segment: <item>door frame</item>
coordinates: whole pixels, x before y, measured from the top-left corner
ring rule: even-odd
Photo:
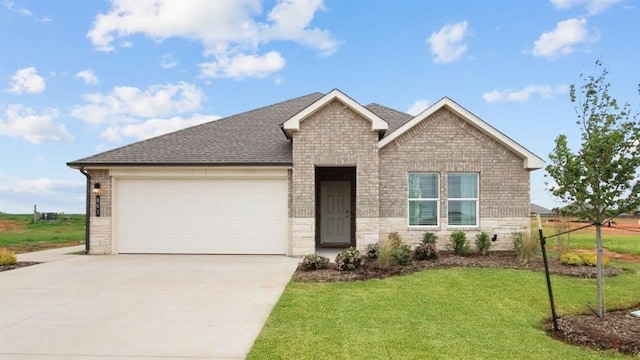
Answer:
[[[356,167],[329,167],[315,166],[315,241],[316,249],[327,248],[344,248],[356,246],[356,183]],[[321,183],[325,181],[340,181],[349,182],[351,186],[350,203],[350,242],[342,244],[322,244],[322,231],[321,226],[322,216],[321,201],[322,197],[321,188]]]

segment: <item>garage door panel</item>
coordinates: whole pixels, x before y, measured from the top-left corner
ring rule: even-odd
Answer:
[[[224,180],[148,179],[118,179],[114,215],[119,252],[158,253],[229,253],[284,254],[287,250],[287,180],[261,179]]]

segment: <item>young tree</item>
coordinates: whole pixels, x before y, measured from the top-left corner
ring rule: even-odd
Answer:
[[[597,300],[597,316],[604,317],[603,280],[603,249],[601,231],[602,224],[622,213],[631,212],[640,206],[640,115],[636,111],[633,115],[628,102],[621,106],[609,94],[610,84],[605,81],[608,72],[598,60],[595,66],[603,72],[597,77],[580,75],[584,83],[578,90],[573,84],[570,89],[570,98],[577,114],[577,124],[581,126],[582,142],[580,150],[575,154],[568,148],[566,135],[559,135],[555,141],[555,148],[549,156],[551,164],[546,167],[547,174],[556,182],[550,189],[553,195],[565,202],[573,205],[574,215],[592,222],[596,226],[597,282],[596,290]],[[640,95],[640,84],[638,90]]]

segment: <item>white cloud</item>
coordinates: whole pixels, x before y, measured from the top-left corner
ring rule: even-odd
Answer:
[[[23,139],[34,144],[38,144],[48,142],[72,142],[74,138],[65,128],[63,124],[53,121],[59,116],[57,110],[51,109],[45,111],[39,114],[33,110],[20,105],[9,105],[6,110],[4,119],[0,118],[0,135]]]
[[[433,32],[427,41],[430,45],[431,52],[435,55],[434,62],[439,63],[448,63],[458,59],[467,51],[467,46],[464,40],[469,34],[467,20],[452,24],[448,24],[443,27],[437,32]]]
[[[92,69],[88,69],[80,71],[76,74],[75,78],[78,79],[82,79],[85,83],[86,84],[98,84],[99,80]]]
[[[110,126],[101,133],[100,137],[110,141],[119,141],[124,137],[131,137],[137,140],[142,140],[172,132],[189,127],[216,120],[220,118],[219,116],[196,114],[188,118],[176,117],[168,119],[151,119],[139,124],[121,125]]]
[[[28,93],[35,94],[42,93],[46,86],[44,78],[38,75],[35,67],[29,67],[18,70],[12,77],[12,82],[11,86],[7,91],[11,93],[17,94]]]
[[[16,13],[20,14],[24,16],[29,16],[27,17],[33,16],[32,12],[28,9],[24,7],[15,7],[15,5],[14,1],[11,1],[5,0],[3,4],[9,10]]]
[[[29,179],[17,180],[10,184],[0,184],[0,192],[19,194],[44,194],[60,192],[66,192],[70,190],[75,190],[84,188],[84,183],[82,182],[59,180],[44,178],[39,179]]]
[[[496,90],[482,94],[482,96],[485,101],[489,103],[504,102],[525,102],[529,100],[531,96],[536,94],[544,98],[548,98],[554,95],[565,93],[570,89],[567,85],[561,85],[554,87],[556,88],[546,85],[529,85],[520,90],[507,89],[502,91]]]
[[[264,59],[268,55],[260,55],[259,46],[274,41],[291,41],[315,49],[323,56],[335,52],[339,44],[328,30],[311,27],[311,23],[317,11],[323,10],[323,2],[319,0],[280,0],[267,14],[266,21],[258,20],[263,18],[261,3],[256,0],[192,0],[186,1],[164,0],[120,0],[111,2],[111,9],[106,13],[97,16],[87,36],[97,49],[103,51],[113,51],[117,40],[136,34],[142,34],[158,42],[171,38],[181,38],[199,42],[203,45],[205,57],[214,57],[214,64],[225,67],[224,62],[244,56]],[[256,74],[263,77],[264,71],[249,69],[239,77],[246,77]],[[265,64],[261,61],[253,63],[259,67]]]
[[[587,20],[584,18],[574,18],[558,22],[554,30],[542,33],[538,40],[534,41],[533,56],[544,57],[554,59],[564,55],[571,54],[575,49],[576,45],[596,41],[597,37],[588,33],[587,27]]]
[[[207,77],[218,78],[230,78],[241,79],[246,77],[263,78],[282,69],[286,63],[284,59],[277,51],[270,51],[263,56],[257,55],[249,55],[239,54],[231,58],[221,58],[216,62],[200,63],[202,75]]]
[[[426,99],[417,99],[413,104],[409,106],[406,112],[411,115],[415,116],[417,115],[426,109],[431,105],[431,101]]]
[[[616,4],[621,2],[621,0],[550,0],[550,1],[554,7],[561,10],[565,10],[578,5],[584,5],[589,15],[594,15],[604,11],[609,8]]]
[[[136,87],[117,87],[107,94],[92,93],[82,95],[87,104],[77,106],[71,111],[71,115],[92,124],[136,122],[136,118],[143,117],[148,118],[194,111],[201,108],[201,103],[204,97],[201,90],[193,84],[181,82],[177,84],[168,84],[152,85],[147,90],[142,90]]]
[[[171,54],[165,54],[161,56],[160,62],[160,66],[164,69],[170,69],[176,66],[177,66],[178,63]]]
[[[32,11],[25,7],[17,7],[15,6],[15,2],[10,0],[4,0],[3,5],[10,11],[24,16],[33,18],[40,22],[48,22],[52,21],[51,19],[45,16],[46,17],[39,17],[35,15],[34,15]]]

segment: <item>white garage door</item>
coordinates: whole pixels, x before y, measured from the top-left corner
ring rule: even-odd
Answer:
[[[114,235],[119,253],[176,253],[229,254],[287,254],[287,179],[148,179],[117,179],[114,191]]]

